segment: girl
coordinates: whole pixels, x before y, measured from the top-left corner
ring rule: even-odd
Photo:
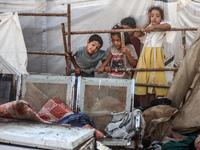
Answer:
[[[142,27],[140,28],[145,30],[146,34],[142,32],[135,32],[134,35],[136,37],[142,37],[141,41],[144,45],[136,68],[164,68],[164,59],[167,59],[164,53],[163,48],[163,44],[166,39],[165,40],[166,34],[170,34],[165,31],[154,32],[150,32],[155,29],[163,29],[167,30],[171,28],[171,25],[168,23],[161,23],[164,19],[164,12],[162,8],[158,6],[152,6],[148,11],[148,19],[146,24]],[[141,71],[139,72],[135,72],[134,76],[133,77],[136,81],[136,83],[160,84],[168,85],[167,84],[166,76],[164,71],[151,71],[147,72],[145,71]],[[157,97],[160,96],[162,97],[166,95],[168,91],[166,88],[149,87],[141,86],[137,86],[135,92],[136,95],[140,95],[140,105],[143,106],[145,105],[145,97],[148,92],[150,94],[149,97],[148,103],[149,103]]]
[[[131,79],[132,72],[110,72],[110,69],[121,68],[125,68],[125,66],[128,68],[132,68],[132,66],[136,65],[138,58],[134,47],[131,43],[130,39],[127,32],[125,34],[124,32],[125,41],[125,45],[122,45],[121,38],[121,36],[119,32],[114,32],[116,33],[111,33],[110,37],[113,45],[112,45],[106,50],[112,53],[112,58],[110,66],[105,67],[105,71],[109,72],[108,74],[108,78],[116,78],[127,79]],[[118,25],[116,25],[111,29],[122,29],[124,28]],[[125,53],[125,58],[124,56]]]

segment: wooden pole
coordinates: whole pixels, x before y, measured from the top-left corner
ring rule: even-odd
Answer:
[[[63,53],[51,52],[47,52],[33,51],[28,51],[27,54],[32,54],[45,55],[54,55],[63,56],[67,56],[67,54]]]
[[[186,36],[186,31],[182,31],[182,37],[183,51],[183,59],[185,57],[186,53],[186,39],[185,34]]]
[[[67,17],[67,13],[20,13],[17,15],[24,16],[52,16],[63,17]]]
[[[177,68],[118,68],[114,69],[111,69],[111,72],[123,72],[126,71],[124,72],[135,71],[176,71],[179,69]],[[73,69],[71,69],[71,72],[73,73],[76,71]],[[98,69],[94,69],[94,72],[97,72]]]
[[[69,34],[86,34],[101,33],[108,33],[123,32],[131,32],[129,31],[135,32],[139,31],[140,32],[144,32],[144,29],[116,29],[112,30],[98,30],[82,31],[73,31]],[[157,29],[153,30],[153,32],[162,31],[195,31],[199,28],[172,28],[168,30],[163,30]],[[67,35],[69,32],[64,33]]]
[[[64,48],[65,54],[65,58],[66,66],[65,71],[67,76],[68,74],[68,69],[67,71],[68,67],[68,63],[69,65],[68,58],[67,49],[66,36],[64,33],[65,33],[65,26],[63,22],[61,25],[62,29],[63,41]]]
[[[66,5],[68,6],[67,10],[68,18],[68,34],[69,32],[68,37],[68,53],[71,53],[71,8],[70,4]],[[68,62],[67,67],[67,75],[69,75],[70,77],[71,73],[71,59],[69,55],[68,58],[67,64]]]
[[[121,38],[121,46],[125,46],[125,43],[124,32],[120,32]],[[123,54],[123,59],[124,67],[127,68],[126,59],[126,54]]]

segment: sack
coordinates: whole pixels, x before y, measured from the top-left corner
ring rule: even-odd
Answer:
[[[130,112],[120,112],[118,113],[114,112],[110,114],[114,116],[113,117],[111,124],[110,122],[105,129],[105,131],[107,134],[107,136],[109,136],[113,138],[118,138],[127,139],[133,137],[136,133],[136,115],[139,115],[140,119],[140,136],[142,137],[144,135],[145,123],[144,119],[143,118],[141,110],[137,109],[134,109],[133,111],[129,113]]]

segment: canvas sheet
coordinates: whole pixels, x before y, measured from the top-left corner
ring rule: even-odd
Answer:
[[[179,113],[175,117],[173,129],[178,132],[186,133],[187,132],[193,132],[199,130],[200,128],[199,123],[200,125],[199,119],[200,121],[199,114],[199,103],[200,91],[199,93],[200,79],[199,69],[200,63],[200,58],[198,57],[200,54],[200,27],[199,25],[198,31],[188,53],[183,60],[182,64],[181,64],[179,69],[168,93],[167,98],[172,100],[172,106],[180,109]]]
[[[175,27],[198,27],[199,22],[200,6],[199,8],[200,3],[188,0],[168,0],[170,1],[162,0],[139,0],[141,1],[133,0],[126,0],[126,2],[119,0],[65,0],[67,1],[59,0],[54,0],[50,1],[42,0],[31,0],[27,1],[21,0],[9,0],[9,2],[5,2],[5,0],[0,0],[0,8],[1,12],[14,12],[23,13],[27,12],[32,13],[67,13],[67,4],[71,4],[71,30],[74,31],[103,30],[110,30],[115,24],[119,23],[122,18],[130,16],[134,17],[137,23],[141,25],[145,25],[147,18],[147,9],[153,4],[162,6],[165,10],[166,21],[169,21],[173,23]],[[67,17],[56,17],[34,16],[20,16],[20,21],[26,45],[27,51],[57,52],[63,53],[64,51],[63,40],[61,28],[61,23],[65,23],[65,27],[67,30]],[[28,54],[28,66],[27,68],[28,72],[46,73],[65,74],[65,59],[63,56],[41,55]],[[182,49],[182,40],[181,33],[179,30],[177,33],[176,39],[172,45],[165,45],[165,53],[169,59],[175,55],[174,62],[171,62],[167,67],[171,68],[175,63],[178,67],[183,60]],[[80,35],[72,35],[71,49],[73,50],[77,47],[86,45],[88,37],[92,34],[84,34]],[[195,31],[186,31],[186,50],[188,51],[195,34]],[[103,50],[106,50],[111,44],[110,38],[108,33],[100,34],[104,41]],[[167,72],[167,76],[168,82],[171,82],[173,72]],[[106,77],[106,74],[96,75],[98,77]]]
[[[27,55],[26,48],[22,32],[19,20],[18,15],[17,13],[2,13],[4,14],[0,14],[0,34],[0,54],[1,60],[0,64],[3,65],[1,71],[1,73],[14,73],[12,72],[18,73],[16,72],[24,74],[28,72],[26,71],[27,63]]]
[[[182,3],[178,3],[177,21],[176,26],[177,27],[185,27],[189,28],[193,27],[198,28],[200,24],[200,2],[194,0],[189,2],[188,0],[181,0]],[[176,37],[174,44],[174,49],[175,55],[174,64],[179,67],[183,60],[183,53],[182,36],[182,32],[178,31]],[[189,52],[190,48],[191,45],[197,32],[198,31],[186,31],[186,54]]]
[[[200,25],[199,28],[194,40],[188,53],[185,57],[178,71],[170,88],[168,92],[167,97],[168,99],[172,100],[172,106],[178,108],[180,107],[180,105],[184,99],[193,82],[194,79],[199,69],[200,63],[200,57],[196,57],[200,55]]]
[[[31,0],[27,1],[21,0],[11,0],[8,2],[3,1],[5,0],[0,0],[0,8],[1,12],[9,12],[11,11],[21,13],[25,12],[34,13],[67,13],[67,4],[71,2],[71,30],[74,31],[102,30],[107,30],[112,28],[115,24],[119,23],[122,18],[129,16],[134,16],[138,24],[145,24],[147,17],[147,11],[148,7],[154,4],[154,0],[145,1],[147,0],[136,1],[128,0],[124,4],[124,1],[116,0],[97,0],[93,1],[89,0],[79,0],[75,1],[69,0],[65,1],[61,0],[52,1],[40,0]],[[20,21],[22,28],[26,45],[28,51],[56,52],[64,53],[62,32],[61,29],[61,23],[65,23],[67,30],[67,17],[49,17],[41,16],[43,17],[35,16],[20,16]],[[62,56],[29,55],[28,55],[28,72],[48,73],[65,74],[65,58]],[[72,51],[76,47],[87,45],[86,44],[90,34],[86,34],[84,35],[72,35]],[[100,34],[104,40],[104,44],[102,48],[105,51],[110,45],[109,33]]]

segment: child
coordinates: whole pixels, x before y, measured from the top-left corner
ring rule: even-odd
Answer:
[[[76,76],[89,77],[94,77],[94,70],[98,64],[100,60],[104,61],[104,63],[99,68],[97,72],[100,73],[102,73],[103,72],[106,65],[109,61],[112,56],[108,51],[100,50],[103,44],[103,40],[102,39],[99,35],[95,34],[91,36],[87,42],[87,46],[77,48],[77,49],[72,52],[71,60],[75,68],[75,74]],[[75,55],[76,59],[74,57]]]
[[[168,23],[161,23],[164,19],[164,12],[162,8],[158,6],[152,6],[148,11],[148,18],[147,23],[141,28],[145,29],[146,35],[142,32],[136,32],[135,31],[134,36],[138,37],[142,37],[140,42],[144,43],[144,46],[142,51],[136,68],[164,68],[164,59],[166,59],[166,57],[163,50],[163,44],[165,41],[166,31],[152,32],[151,31],[155,29],[163,29],[167,30],[171,28],[171,25]],[[161,84],[167,85],[167,81],[166,76],[164,71],[140,71],[135,73],[133,77],[136,81],[136,83]],[[149,97],[148,103],[149,103],[157,97],[162,97],[166,95],[168,91],[168,89],[164,88],[152,87],[140,86],[136,86],[135,94],[140,96],[140,105],[143,106],[145,105],[145,97],[148,92],[150,94]]]
[[[138,57],[137,56],[134,46],[133,46],[127,33],[124,33],[125,41],[125,45],[122,45],[121,38],[121,36],[119,32],[111,33],[111,35],[112,45],[106,50],[112,53],[112,57],[111,66],[109,66],[105,67],[105,70],[110,73],[108,73],[108,77],[111,78],[132,79],[131,78],[132,73],[130,72],[110,72],[110,69],[121,68],[125,68],[125,67],[125,63],[127,65],[126,67],[128,68],[132,68],[132,66],[136,65]],[[116,25],[111,29],[123,29],[123,27],[121,27],[117,25]],[[124,57],[125,54],[125,59]]]
[[[123,19],[122,18],[121,23],[122,27],[126,29],[134,29],[138,27],[136,24],[135,19],[131,17],[127,17]],[[140,54],[141,44],[139,39],[138,38],[134,36],[134,32],[128,32],[129,35],[132,43],[134,46],[136,50],[137,55],[139,58]]]

